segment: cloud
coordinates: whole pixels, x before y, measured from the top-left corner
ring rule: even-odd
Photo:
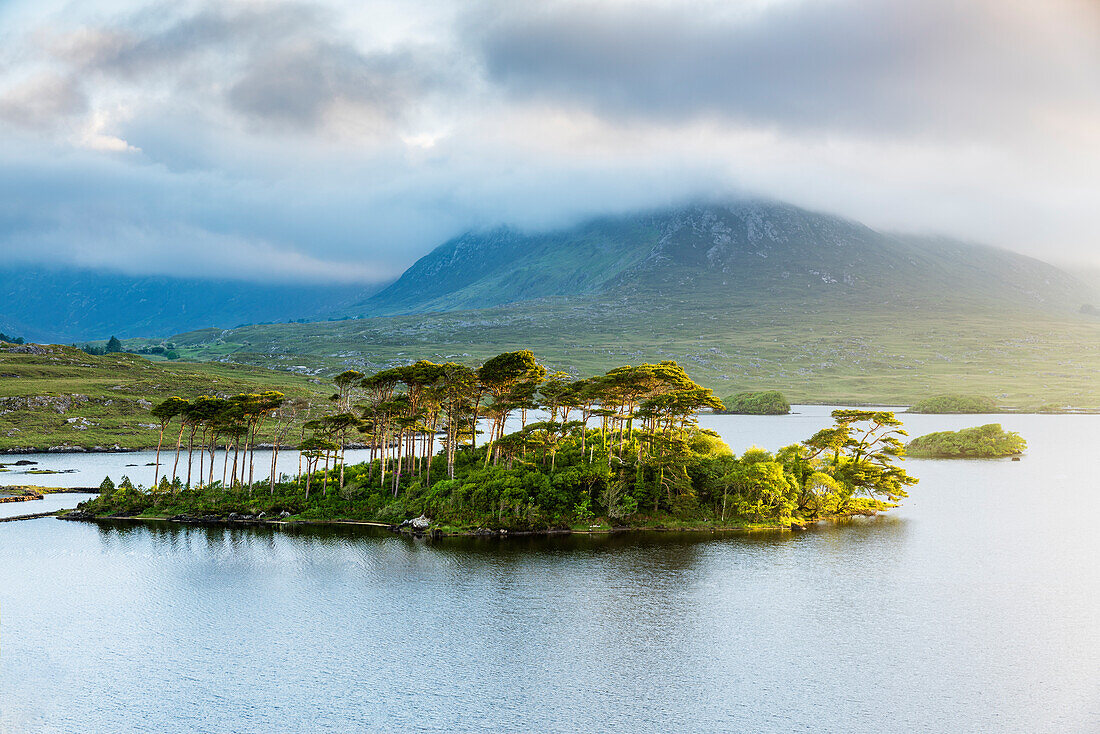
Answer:
[[[498,0],[312,0],[133,2],[125,0],[11,0],[0,9],[0,252],[5,258],[71,261],[137,271],[255,279],[378,280],[392,277],[433,246],[465,229],[504,223],[531,228],[559,226],[585,216],[667,205],[699,196],[757,194],[860,219],[878,228],[932,231],[1007,246],[1044,257],[1099,263],[1100,215],[1100,11],[1093,0],[923,0],[754,0],[743,2],[648,0],[505,2]]]
[[[1100,74],[1100,56],[1091,45],[1097,35],[1074,33],[1073,20],[1081,17],[1079,3],[1049,0],[1041,13],[1025,12],[1030,4],[1015,0],[821,0],[777,3],[750,15],[725,13],[721,5],[644,5],[577,3],[551,3],[538,12],[506,8],[496,20],[470,25],[470,38],[483,49],[489,76],[521,99],[538,99],[590,108],[609,116],[678,122],[707,116],[801,132],[839,131],[876,136],[921,133],[955,135],[1032,123],[1032,110],[1054,106],[1071,108],[1088,99],[1094,113]]]
[[[52,126],[59,121],[72,118],[85,112],[88,108],[88,101],[81,87],[70,78],[51,73],[40,73],[15,84],[0,94],[0,119],[26,129]]]
[[[175,97],[196,104],[221,107],[251,124],[307,132],[323,129],[333,111],[356,114],[373,133],[387,133],[415,109],[423,98],[444,83],[457,83],[436,50],[422,46],[362,50],[339,30],[337,19],[319,6],[293,2],[255,3],[236,1],[181,6],[156,5],[101,26],[82,26],[47,38],[45,47],[53,62],[66,70],[65,85],[78,92],[83,85],[105,87],[125,97],[152,94],[153,98]]]

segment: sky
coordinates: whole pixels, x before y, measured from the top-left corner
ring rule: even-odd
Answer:
[[[7,262],[60,263],[125,271],[266,281],[379,282],[391,279],[443,240],[467,230],[506,224],[531,230],[566,225],[585,217],[672,205],[700,198],[763,196],[856,219],[878,229],[944,235],[1001,246],[1075,268],[1100,268],[1100,0],[800,0],[500,2],[494,0],[242,1],[1,0],[0,5],[0,256]]]

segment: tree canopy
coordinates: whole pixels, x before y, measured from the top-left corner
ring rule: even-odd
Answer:
[[[915,482],[899,465],[905,454],[903,426],[892,412],[860,410],[834,410],[833,425],[775,453],[753,448],[737,457],[715,432],[699,427],[698,413],[724,405],[673,361],[619,367],[584,379],[544,367],[529,350],[502,353],[477,367],[425,360],[368,374],[349,369],[333,377],[333,397],[323,406],[293,405],[276,392],[166,400],[152,409],[163,430],[177,420],[176,459],[161,492],[113,494],[101,509],[118,511],[117,502],[178,507],[260,507],[310,517],[329,514],[392,523],[422,514],[457,528],[564,529],[594,521],[612,525],[657,526],[787,525],[840,515],[881,511],[901,499]],[[297,446],[300,470],[296,478],[274,481],[274,454],[266,501],[255,494],[252,456],[259,424],[273,420],[285,437],[293,420],[302,420]],[[368,460],[347,466],[344,453],[350,444],[367,448]],[[223,448],[221,481],[216,480],[214,469],[218,447]],[[182,477],[175,467],[185,445],[188,464]],[[198,474],[191,468],[197,451]]]

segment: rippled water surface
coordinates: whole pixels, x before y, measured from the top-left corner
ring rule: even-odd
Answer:
[[[1100,506],[1100,416],[910,416],[912,434],[995,421],[1024,434],[1032,446],[1023,461],[908,461],[907,468],[922,479],[904,506],[886,516],[809,530],[720,536],[680,534],[422,542],[359,529],[272,530],[187,528],[170,525],[98,525],[45,519],[0,524],[0,730],[7,732],[472,730],[761,731],[1100,731],[1100,535],[1092,528]],[[826,409],[803,409],[803,415],[775,418],[707,417],[738,452],[753,444],[772,449],[805,437],[828,422]]]

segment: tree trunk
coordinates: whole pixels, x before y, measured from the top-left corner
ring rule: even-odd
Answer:
[[[159,459],[165,426],[162,423],[158,438],[158,444],[156,452],[154,481],[152,488],[154,492],[156,491],[159,477]]]
[[[206,447],[207,429],[204,427],[200,434],[200,464],[198,476],[198,485],[200,489],[203,485],[203,482],[205,478],[205,463]]]
[[[208,486],[213,484],[215,460],[216,456],[216,447],[217,449],[216,440],[217,434],[213,432],[211,439],[209,469],[209,475]]]
[[[254,480],[254,455],[256,435],[258,430],[259,420],[257,419],[253,424],[251,435],[249,442],[249,483],[249,493],[251,496]]]
[[[234,452],[232,468],[232,480],[231,485],[236,486],[238,482],[237,477],[237,473],[239,453],[240,437],[239,434],[235,439],[234,448]]]
[[[174,482],[178,475],[178,463],[181,450],[182,438],[186,425],[181,422],[181,426],[177,441],[177,444],[173,469],[173,476],[172,481]]]
[[[306,472],[305,495],[305,499],[308,500],[310,491],[312,472],[312,457],[306,457]]]
[[[274,495],[276,480],[276,476],[277,458],[281,436],[277,433],[273,442],[270,481],[270,495]]]
[[[186,485],[188,489],[190,488],[191,480],[193,445],[194,435],[195,432],[193,428],[189,434],[188,461],[187,481]]]
[[[330,451],[326,450],[324,454],[325,461],[323,479],[323,496],[327,498],[327,487],[329,475],[329,471]]]
[[[226,486],[228,468],[229,448],[228,441],[223,452],[224,456],[223,461],[223,470],[222,489],[224,493]]]
[[[339,488],[342,493],[344,488],[345,466],[345,456],[346,448],[342,440],[341,444],[340,457],[339,459],[340,463]]]

